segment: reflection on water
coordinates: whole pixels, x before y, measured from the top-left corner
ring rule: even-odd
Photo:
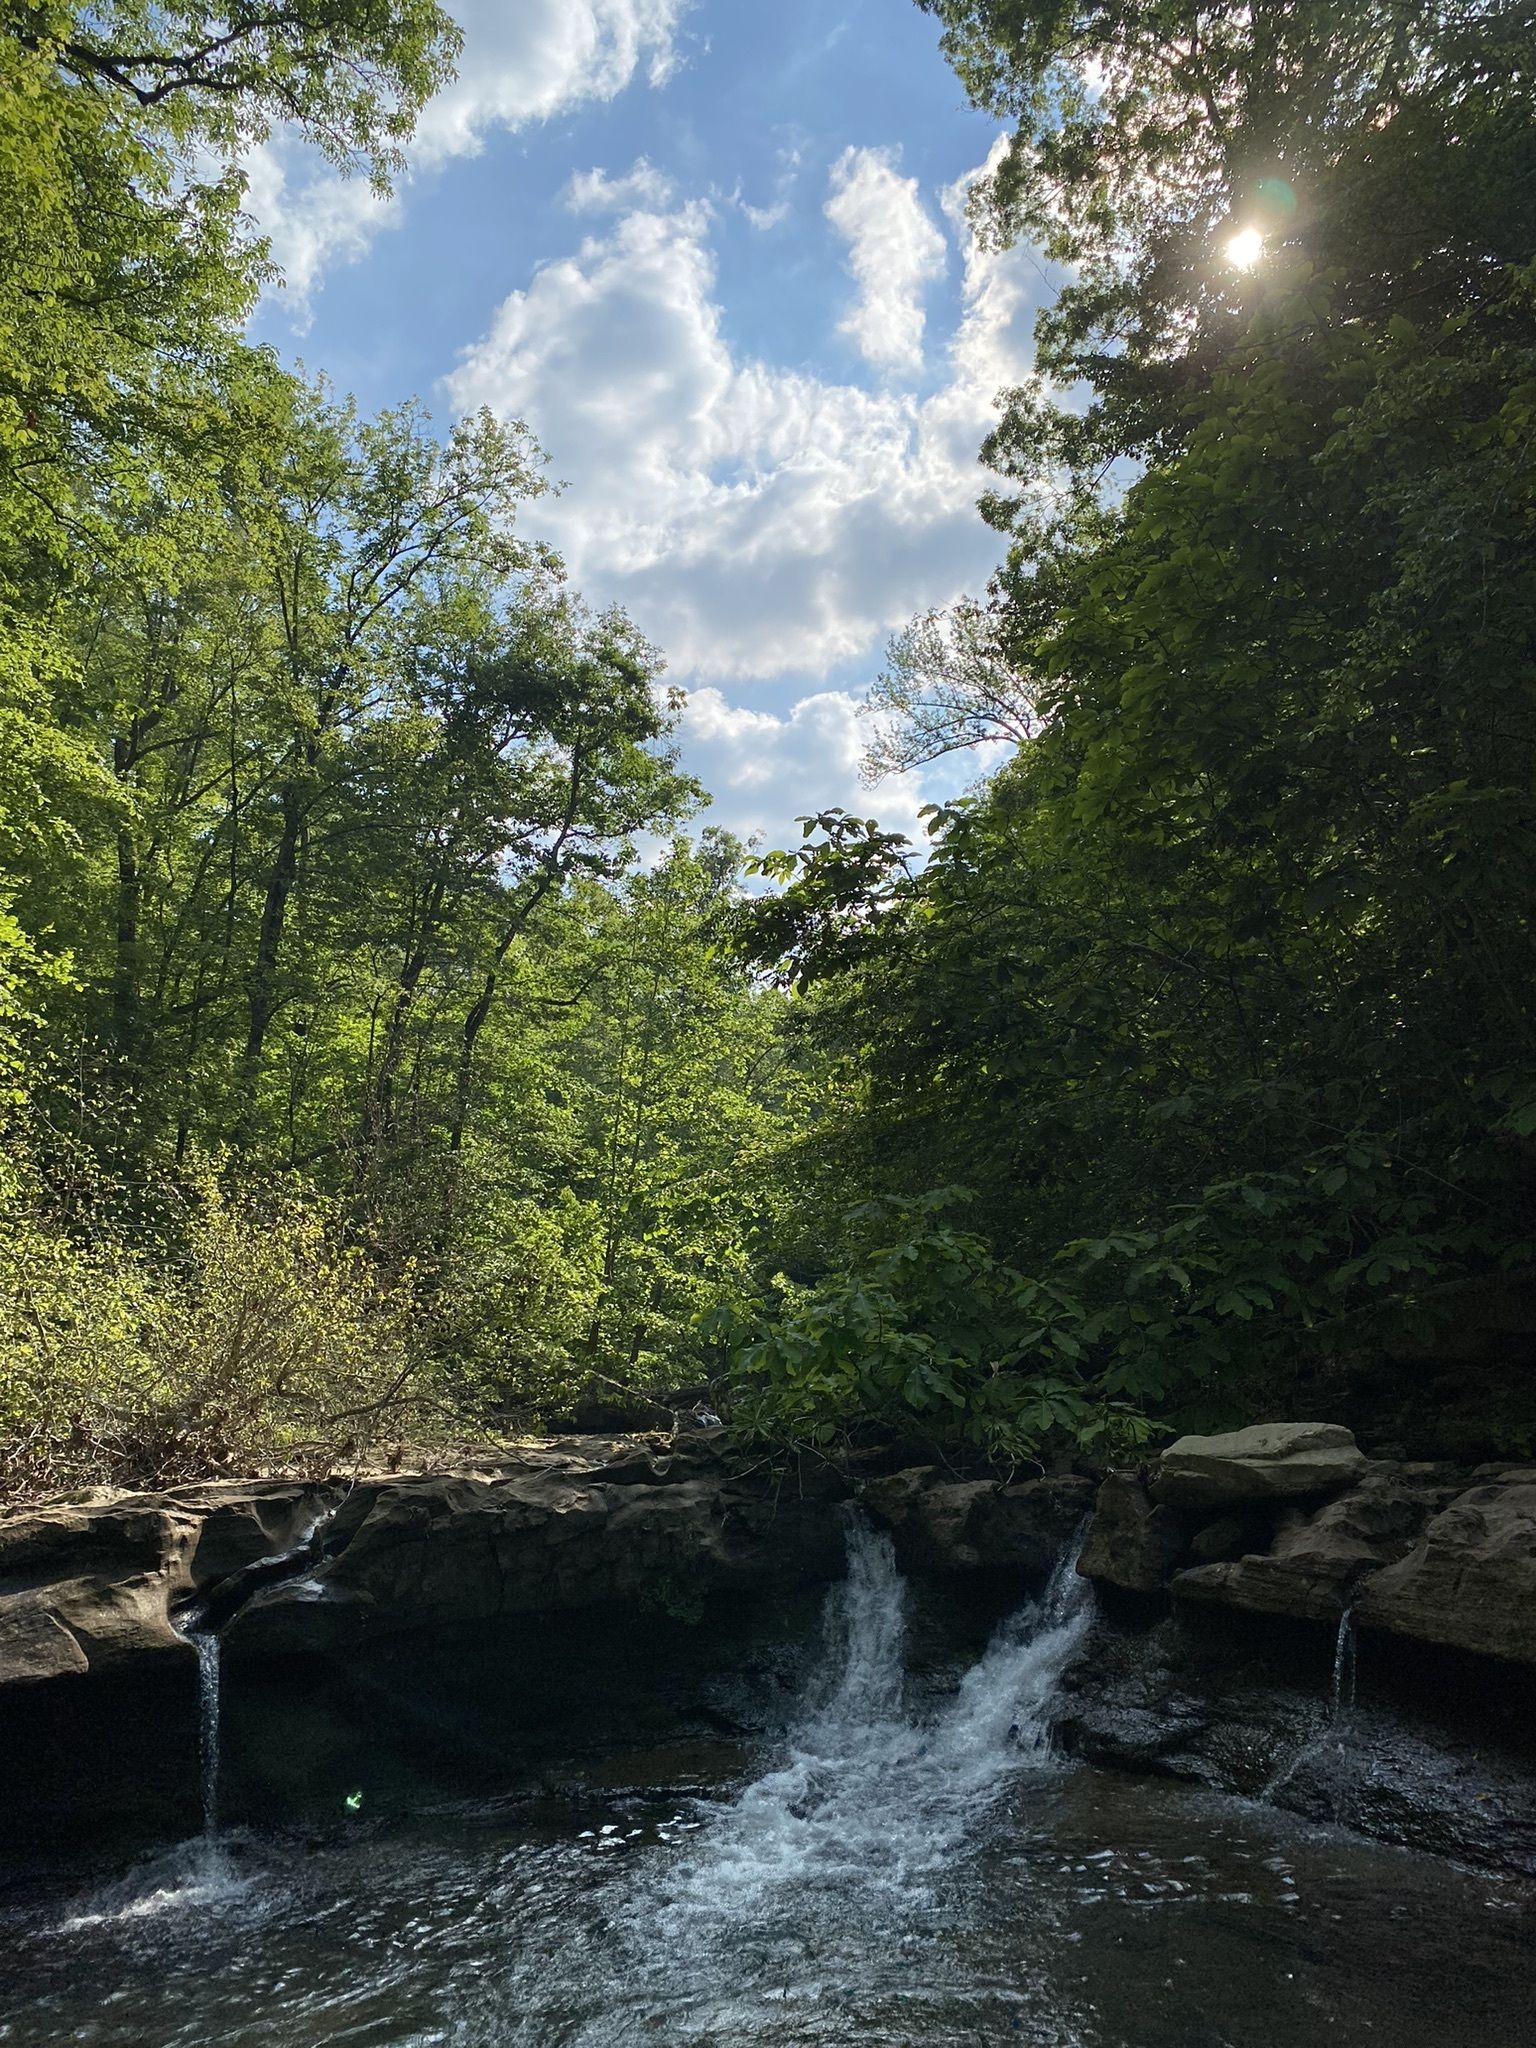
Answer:
[[[373,1819],[365,1812],[323,1832],[201,1842],[92,1894],[0,1909],[0,2042],[22,2048],[73,2040],[106,2048],[523,2048],[620,2048],[620,2044],[1023,2043],[1032,2048],[1306,2048],[1328,2039],[1416,2048],[1511,2048],[1526,2041],[1536,1986],[1531,1890],[1175,1785],[1145,1784],[1053,1764],[1045,1740],[1052,1691],[1085,1626],[1080,1588],[1065,1574],[1039,1609],[1019,1618],[939,1703],[909,1698],[903,1672],[904,1594],[880,1539],[855,1535],[848,1583],[831,1607],[825,1661],[794,1731],[765,1771],[709,1798],[607,1786],[548,1799]],[[696,1789],[706,1759],[693,1750],[683,1772]]]

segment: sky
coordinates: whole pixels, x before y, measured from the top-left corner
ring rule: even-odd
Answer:
[[[257,312],[254,336],[376,408],[418,395],[442,422],[482,404],[533,429],[563,490],[531,507],[528,528],[563,552],[574,584],[594,604],[620,603],[667,656],[667,680],[688,693],[678,735],[685,764],[714,794],[707,821],[773,845],[797,842],[796,817],[836,804],[916,832],[920,805],[957,792],[982,766],[973,756],[867,787],[859,771],[868,728],[858,709],[891,634],[917,614],[984,587],[1001,547],[974,508],[986,478],[976,455],[1000,389],[1028,376],[1032,322],[1047,286],[1033,252],[985,253],[964,218],[966,187],[1000,140],[993,123],[970,108],[938,49],[935,19],[900,0],[448,0],[466,33],[458,80],[426,108],[395,196],[383,202],[279,137],[252,159],[248,202],[287,278]]]

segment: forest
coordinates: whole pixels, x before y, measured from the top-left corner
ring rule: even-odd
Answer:
[[[1035,381],[1004,393],[976,475],[999,566],[986,590],[899,633],[871,694],[872,770],[978,754],[971,793],[930,810],[921,844],[845,810],[807,817],[797,847],[748,847],[709,827],[674,740],[680,702],[642,619],[585,604],[539,526],[560,455],[515,421],[432,418],[410,394],[376,417],[246,338],[272,259],[244,206],[243,153],[281,124],[382,193],[458,53],[458,29],[433,0],[2,0],[0,115],[0,1493],[352,1465],[604,1414],[649,1423],[707,1404],[744,1440],[836,1454],[879,1433],[1017,1464],[1273,1415],[1302,1372],[1384,1358],[1453,1326],[1489,1281],[1529,1271],[1536,1152],[1536,21],[1521,0],[1307,0],[1255,10],[1158,0],[925,0],[964,92],[1013,137],[971,203],[986,239],[1039,248],[1064,280],[1038,322]]]

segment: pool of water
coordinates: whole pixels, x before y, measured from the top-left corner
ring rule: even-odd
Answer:
[[[1251,1802],[1061,1764],[1048,1745],[1054,1687],[1086,1628],[1083,1597],[1069,1577],[1003,1632],[955,1685],[915,1689],[906,1674],[905,1593],[879,1538],[855,1537],[849,1581],[829,1607],[824,1656],[783,1739],[754,1754],[723,1744],[609,1761],[540,1795],[373,1815],[364,1803],[323,1826],[239,1831],[189,1844],[126,1870],[0,1895],[0,2042],[19,2048],[74,2041],[104,2048],[555,2048],[662,2042],[713,2044],[1030,2044],[1030,2048],[1310,2048],[1329,2039],[1416,2048],[1524,2048],[1536,2006],[1536,1896],[1529,1886],[1306,1823]]]

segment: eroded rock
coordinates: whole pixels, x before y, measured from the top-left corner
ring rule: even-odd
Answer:
[[[1094,1492],[1091,1480],[1068,1476],[1008,1484],[994,1479],[953,1480],[936,1467],[925,1465],[867,1482],[860,1495],[861,1505],[875,1522],[890,1531],[900,1568],[912,1573],[986,1571],[1015,1572],[1030,1587],[1043,1585],[1089,1510]]]
[[[1529,1665],[1536,1665],[1536,1483],[1517,1482],[1479,1486],[1461,1493],[1426,1525],[1420,1538],[1401,1558],[1373,1575],[1362,1590],[1356,1613],[1362,1627]]]
[[[198,1518],[151,1497],[103,1506],[52,1505],[0,1520],[0,1684],[27,1684],[71,1674],[96,1673],[133,1661],[193,1654],[168,1620],[170,1605],[192,1591],[191,1561],[200,1526]]]

